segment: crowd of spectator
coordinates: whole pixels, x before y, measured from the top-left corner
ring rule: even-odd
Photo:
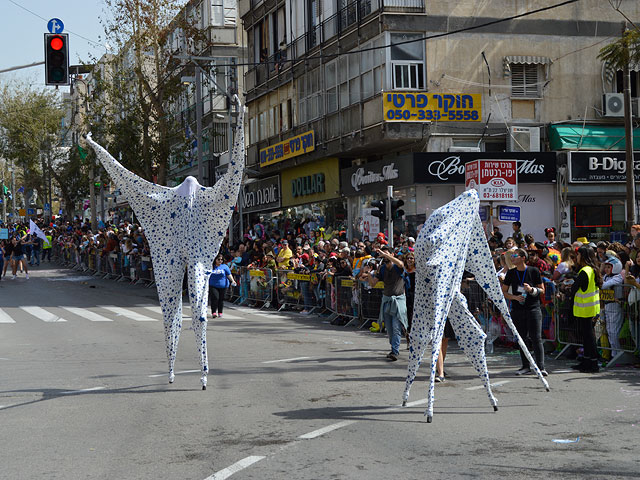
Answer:
[[[293,307],[305,314],[327,308],[330,297],[340,312],[332,323],[345,324],[355,317],[369,318],[371,329],[377,331],[385,329],[385,322],[394,324],[394,319],[384,316],[384,297],[402,297],[406,305],[399,320],[402,328],[392,325],[390,340],[392,347],[389,358],[397,359],[400,334],[408,336],[411,327],[415,273],[414,238],[396,234],[392,248],[383,232],[371,239],[347,239],[345,231],[335,231],[328,235],[321,229],[278,232],[255,228],[248,230],[240,241],[230,244],[226,238],[220,249],[220,263],[226,264],[237,280],[234,301],[247,304],[258,304],[260,299],[249,293],[258,286],[271,292],[268,296],[271,306],[279,307],[285,291],[295,289],[301,299]],[[596,244],[580,237],[571,244],[559,241],[554,227],[545,229],[545,239],[536,239],[529,233],[524,233],[519,221],[511,225],[512,231],[506,238],[497,226],[487,235],[498,278],[503,282],[514,265],[515,252],[526,251],[526,265],[537,269],[546,285],[554,285],[546,291],[548,295],[568,296],[578,273],[576,258],[578,249],[584,247],[593,252],[595,264],[604,279],[603,289],[628,284],[640,288],[640,225],[632,226],[628,243],[600,241]],[[102,259],[104,265],[115,270],[113,263],[118,262],[121,269],[131,267],[131,280],[135,281],[140,270],[151,270],[150,250],[142,227],[126,221],[117,225],[108,224],[93,233],[87,221],[56,223],[37,222],[46,235],[48,242],[28,233],[28,224],[9,224],[9,239],[0,241],[5,266],[0,271],[6,277],[7,266],[11,264],[13,278],[23,270],[28,279],[27,263],[36,265],[50,258],[51,246],[65,251],[79,264],[89,258]],[[601,316],[607,319],[606,326],[613,353],[620,350],[618,339],[622,322],[619,302],[606,302]],[[350,293],[336,299],[335,278],[352,280]],[[265,270],[273,281],[266,285],[247,273],[257,269]],[[375,312],[367,312],[367,296],[374,294],[374,286],[380,290]],[[13,262],[11,251],[16,249],[24,254],[25,262]],[[287,273],[299,274],[294,282],[288,281]],[[23,248],[12,247],[17,241]],[[138,273],[132,271],[136,264]]]

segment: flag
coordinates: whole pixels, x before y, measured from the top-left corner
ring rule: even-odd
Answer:
[[[41,238],[45,243],[47,246],[49,243],[49,241],[44,233],[33,221],[34,220],[30,220],[30,222],[29,233],[34,234],[36,234],[38,238]]]

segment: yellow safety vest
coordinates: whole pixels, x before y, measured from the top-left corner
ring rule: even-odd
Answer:
[[[599,291],[595,283],[595,272],[593,268],[589,266],[585,266],[580,271],[584,271],[588,277],[588,286],[586,291],[579,289],[576,293],[574,299],[573,313],[575,317],[586,318],[591,318],[600,313],[600,304]]]

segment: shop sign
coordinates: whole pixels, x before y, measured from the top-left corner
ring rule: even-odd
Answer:
[[[271,165],[315,150],[315,140],[314,131],[312,130],[262,149],[259,152],[259,162],[261,167]]]
[[[475,122],[482,120],[481,107],[482,94],[458,94],[403,92],[389,92],[383,94],[383,108],[384,120],[390,122],[456,121]]]
[[[476,160],[465,165],[465,189],[477,189],[481,201],[509,200],[514,201],[518,201],[517,190],[517,164],[515,160]]]
[[[325,192],[325,178],[323,173],[319,173],[296,178],[291,180],[291,193],[293,198]]]
[[[515,160],[517,163],[518,183],[554,183],[556,179],[556,154],[552,152],[476,152],[454,153],[414,153],[414,174],[416,183],[437,184],[441,183],[454,184],[465,184],[465,164],[471,161],[480,160]]]
[[[262,211],[280,207],[280,187],[279,176],[276,175],[250,183],[244,185],[241,194],[242,208],[244,213],[250,213],[256,211]]]
[[[313,203],[338,197],[339,195],[339,163],[337,158],[330,158],[323,160],[309,163],[301,166],[283,170],[281,174],[282,194],[282,206],[301,205],[299,204]]]
[[[520,221],[520,207],[516,206],[499,205],[497,209],[498,211],[498,220],[506,222],[513,222]]]
[[[343,193],[348,195],[386,191],[386,186],[390,185],[395,186],[404,186],[413,184],[413,172],[412,163],[410,157],[397,157],[392,160],[385,160],[368,163],[362,166],[357,166],[346,169],[341,172],[342,185]]]
[[[569,168],[569,181],[573,183],[605,182],[610,183],[622,183],[626,182],[626,152],[604,151],[595,151],[593,152],[569,152],[568,158]],[[634,178],[636,182],[640,180],[640,152],[634,152]]]

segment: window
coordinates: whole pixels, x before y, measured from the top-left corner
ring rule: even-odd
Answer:
[[[423,35],[417,34],[391,33],[390,40],[392,45],[390,52],[392,69],[393,89],[414,90],[424,90],[425,86],[424,57],[424,42],[420,41]]]
[[[237,8],[237,0],[211,0],[211,26],[236,26]]]
[[[309,72],[298,80],[298,84],[299,114],[298,118],[301,124],[318,118],[322,113],[321,109],[322,93],[320,90],[320,78],[321,68],[317,68]]]
[[[640,71],[631,71],[630,73],[631,81],[630,79],[631,97],[635,97],[639,96],[638,92],[640,91]],[[620,70],[616,72],[615,80],[616,90],[617,93],[624,93],[623,82],[623,71]]]
[[[511,98],[540,98],[542,90],[541,88],[540,81],[541,75],[539,75],[541,67],[539,64],[510,64],[511,76]]]

